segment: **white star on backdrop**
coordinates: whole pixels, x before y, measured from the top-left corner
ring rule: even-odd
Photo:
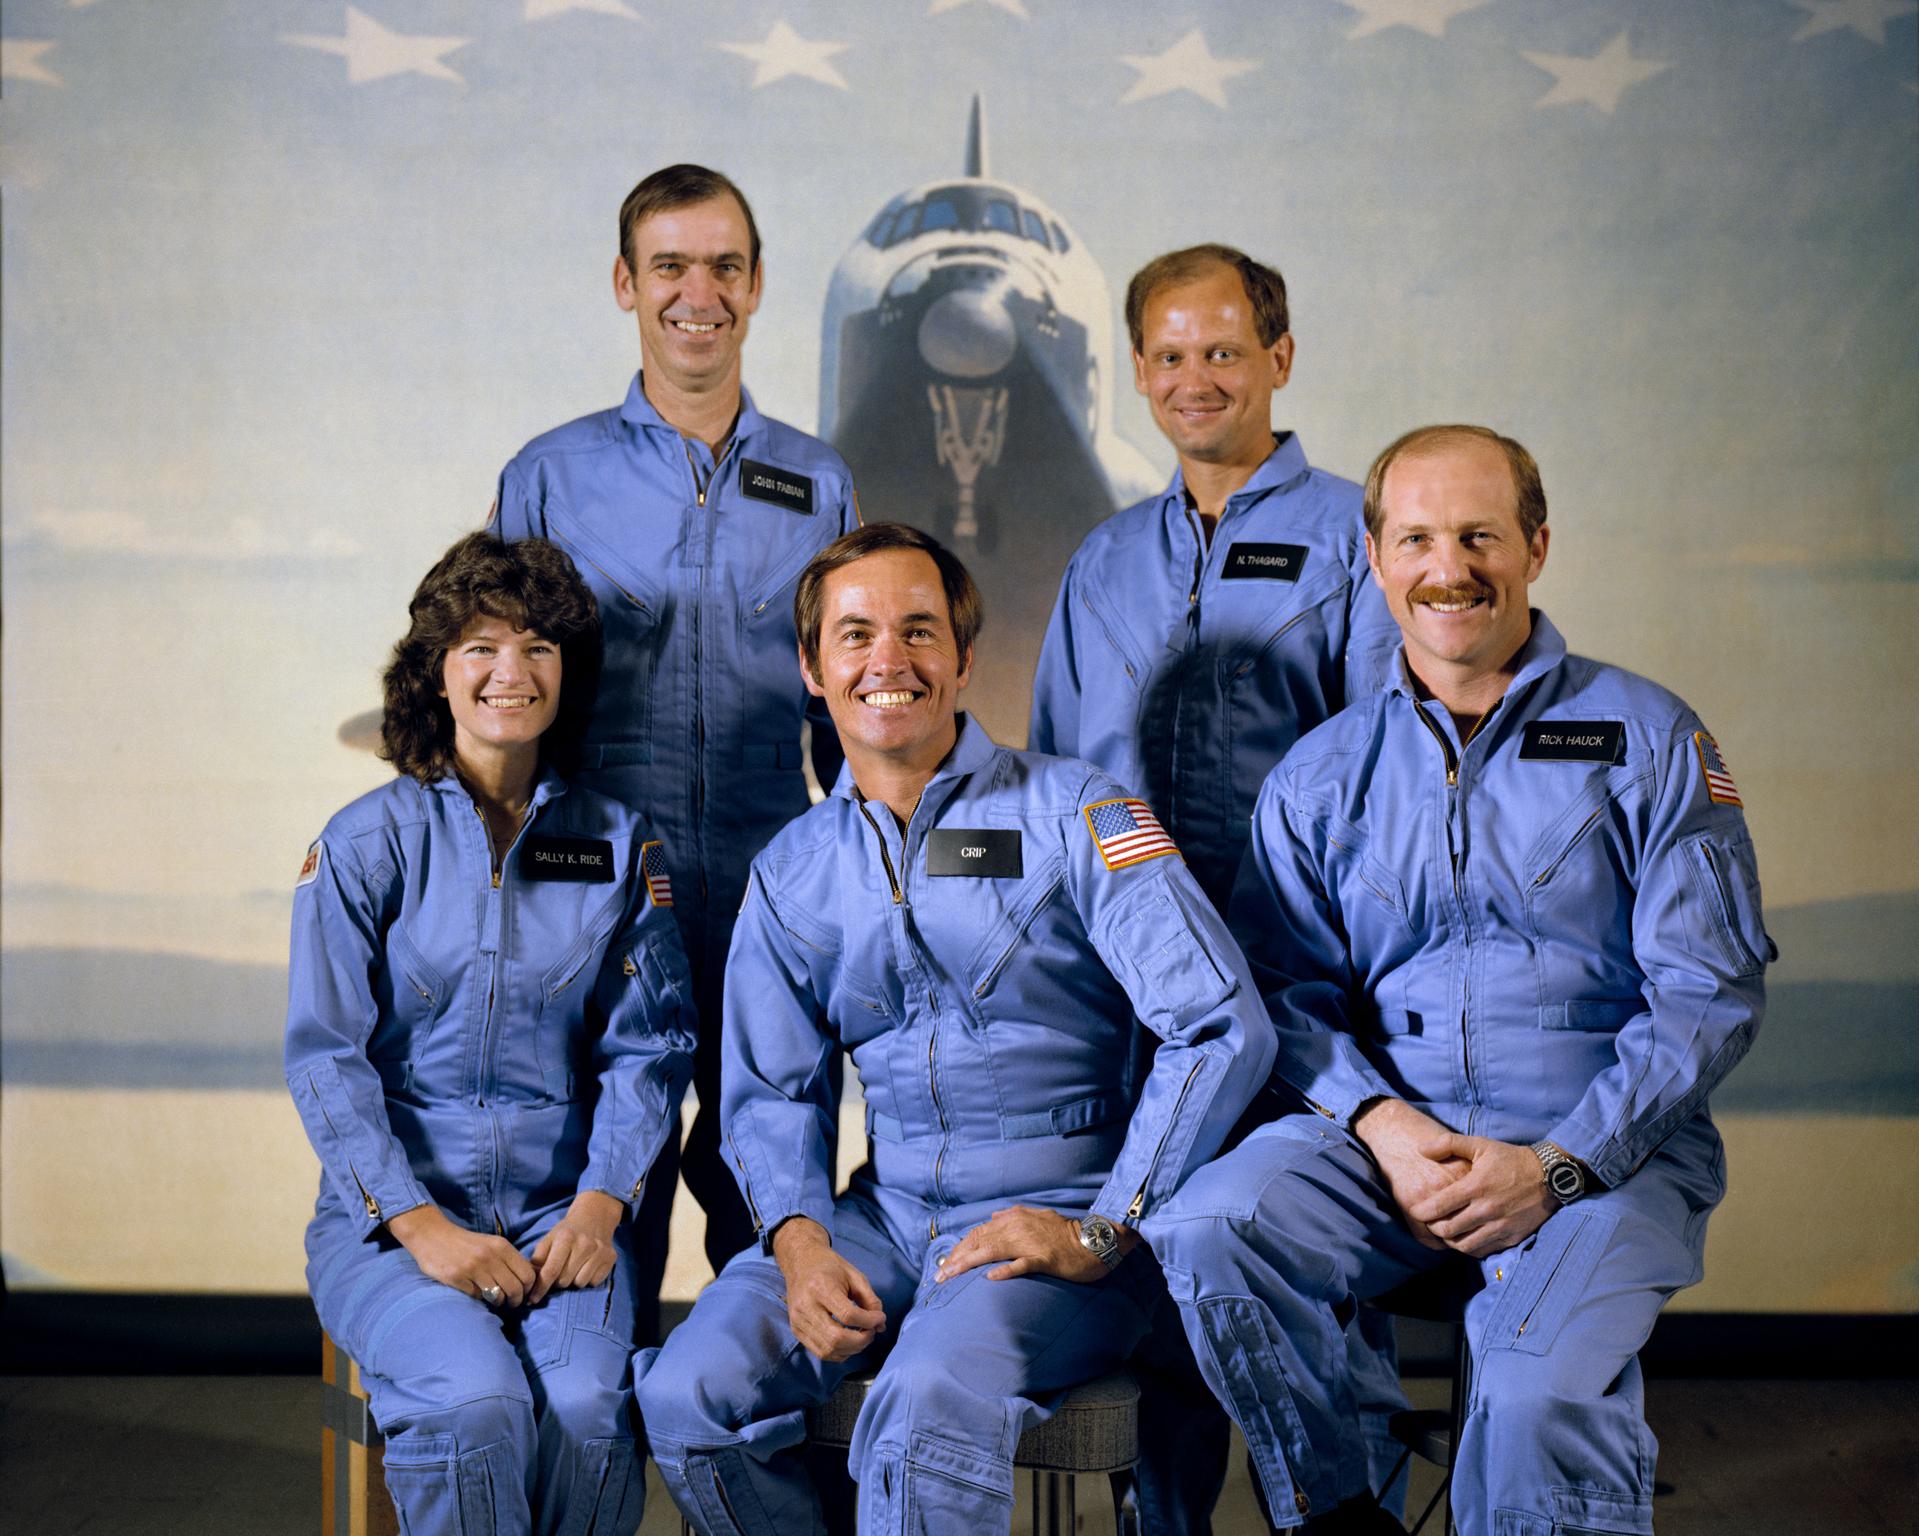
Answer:
[[[1183,89],[1223,109],[1228,105],[1223,82],[1260,67],[1258,61],[1221,58],[1212,55],[1200,31],[1195,28],[1160,55],[1121,56],[1121,62],[1138,72],[1138,77],[1120,101],[1125,105]]]
[[[1358,39],[1395,27],[1405,27],[1433,37],[1442,37],[1449,22],[1457,16],[1484,6],[1490,0],[1340,0],[1350,9],[1362,13],[1362,21],[1346,36],[1350,39]]]
[[[1668,69],[1671,63],[1632,57],[1626,31],[1621,32],[1599,52],[1590,58],[1527,52],[1522,55],[1532,64],[1556,76],[1556,84],[1533,105],[1537,108],[1583,102],[1590,103],[1609,115],[1614,113],[1624,91]]]
[[[797,76],[844,90],[851,88],[830,61],[834,55],[847,50],[848,44],[803,39],[783,20],[775,23],[761,43],[719,43],[716,47],[752,61],[756,66],[751,88],[758,89],[789,76]]]
[[[338,38],[306,34],[281,34],[282,42],[338,55],[347,60],[349,83],[363,83],[401,74],[414,73],[464,84],[463,77],[441,61],[444,55],[466,45],[471,38],[403,35],[391,31],[350,5],[345,12],[345,35]]]
[[[1919,11],[1919,5],[1909,0],[1792,0],[1793,5],[1810,14],[1793,39],[1796,43],[1830,31],[1848,28],[1867,40],[1883,46],[1885,42],[1885,26],[1888,21]]]
[[[1029,20],[1030,16],[1022,0],[982,0],[982,2],[993,6],[1023,20]],[[973,0],[933,0],[927,15],[936,15],[956,9],[973,2]]]
[[[57,45],[54,41],[15,39],[0,39],[0,78],[22,79],[55,86],[63,85],[64,81],[38,60]]]
[[[525,0],[524,19],[528,22],[547,18],[573,11],[583,11],[638,20],[640,15],[624,0]]]

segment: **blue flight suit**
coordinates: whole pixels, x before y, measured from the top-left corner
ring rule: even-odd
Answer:
[[[1113,516],[1092,531],[1069,562],[1045,637],[1034,684],[1029,743],[1032,750],[1084,758],[1140,791],[1162,818],[1215,907],[1225,912],[1247,842],[1252,806],[1266,775],[1300,735],[1382,684],[1400,637],[1366,564],[1360,486],[1308,465],[1298,436],[1288,432],[1246,484],[1230,497],[1209,542],[1204,540],[1178,471],[1165,492]]]
[[[727,1141],[764,1242],[731,1262],[662,1349],[638,1357],[636,1392],[653,1455],[682,1510],[700,1531],[794,1536],[821,1529],[820,1511],[794,1451],[804,1437],[803,1412],[890,1345],[850,1448],[862,1533],[1005,1531],[1011,1516],[1013,1447],[1066,1389],[1126,1359],[1163,1288],[1143,1247],[1091,1285],[1037,1275],[990,1282],[981,1268],[936,1284],[936,1262],[992,1212],[1020,1203],[1136,1224],[1216,1149],[1270,1069],[1270,1021],[1226,929],[1144,807],[1089,764],[1002,749],[964,718],[959,739],[902,830],[886,806],[862,800],[847,770],[831,797],[785,830],[760,856],[729,960],[724,1082]],[[820,1362],[794,1340],[770,1238],[789,1216],[817,1220],[880,1294],[890,1322],[881,1344],[837,1365]],[[867,1095],[870,1158],[836,1201],[832,1176],[836,1106],[829,1063],[850,1054]],[[1163,1039],[1151,1077],[1134,1093],[1125,1067],[1135,1013]],[[971,845],[1012,861],[948,877]]]
[[[1553,1213],[1532,1237],[1477,1264],[1485,1285],[1464,1313],[1476,1371],[1453,1484],[1454,1509],[1467,1536],[1651,1531],[1655,1441],[1644,1425],[1637,1355],[1666,1297],[1700,1278],[1706,1219],[1724,1191],[1723,1157],[1706,1096],[1749,1047],[1763,1011],[1763,968],[1775,952],[1763,928],[1756,868],[1736,790],[1700,720],[1670,692],[1623,670],[1569,654],[1555,628],[1538,612],[1510,687],[1463,741],[1445,707],[1417,699],[1408,674],[1301,740],[1263,790],[1233,918],[1279,1026],[1278,1077],[1311,1107],[1268,1124],[1191,1182],[1145,1224],[1210,1382],[1244,1429],[1274,1515],[1291,1524],[1364,1491],[1347,1434],[1354,1415],[1335,1318],[1340,1311],[1448,1260],[1412,1240],[1349,1122],[1374,1097],[1400,1097],[1458,1132],[1525,1144],[1548,1138],[1589,1166],[1607,1187]]]
[[[1209,542],[1203,536],[1178,471],[1165,491],[1106,520],[1089,534],[1067,567],[1037,665],[1029,737],[1031,749],[1091,760],[1121,782],[1142,787],[1217,909],[1225,914],[1248,839],[1251,812],[1262,782],[1297,738],[1383,683],[1401,638],[1367,565],[1360,486],[1309,465],[1297,434],[1286,433],[1247,483],[1230,497]],[[1228,1432],[1193,1371],[1177,1321],[1168,1316],[1143,1361],[1148,1451],[1140,1475],[1148,1522],[1156,1529],[1203,1531],[1224,1474]],[[1367,1310],[1354,1326],[1354,1359],[1367,1378],[1368,1432],[1376,1444],[1382,1481],[1399,1456],[1385,1423],[1402,1406],[1390,1319]]]
[[[859,522],[850,473],[837,452],[819,440],[760,414],[743,389],[739,416],[717,462],[705,443],[683,437],[650,403],[637,373],[621,406],[579,419],[534,439],[503,469],[494,514],[502,538],[545,537],[565,548],[599,601],[605,642],[603,671],[579,782],[641,811],[665,842],[702,1027],[694,1087],[700,1106],[683,1155],[686,1182],[707,1215],[706,1253],[716,1269],[751,1239],[751,1227],[719,1148],[717,1036],[726,953],[751,859],[777,830],[809,805],[802,767],[801,726],[810,705],[795,662],[798,642],[791,615],[794,582],[815,553]],[[657,1298],[672,1190],[662,1178],[639,1221],[652,1246],[641,1294]],[[809,714],[821,783],[830,782],[839,764],[837,737],[822,705]],[[648,1299],[644,1332],[656,1338],[657,1300]]]
[[[526,1254],[561,1220],[578,1190],[600,1189],[631,1205],[677,1119],[695,1037],[689,978],[664,876],[647,881],[649,834],[626,806],[541,774],[524,825],[495,880],[484,816],[455,777],[427,786],[402,776],[336,814],[310,852],[294,897],[285,1062],[289,1086],[323,1171],[308,1242],[308,1283],[323,1325],[359,1364],[386,1441],[386,1479],[408,1530],[487,1536],[593,1528],[630,1532],[640,1519],[644,1483],[628,1417],[636,1255],[630,1225],[618,1233],[616,1270],[605,1286],[551,1291],[539,1305],[505,1315],[423,1273],[383,1225],[388,1218],[432,1202],[460,1227],[503,1235]],[[551,868],[586,866],[604,879],[548,879]]]

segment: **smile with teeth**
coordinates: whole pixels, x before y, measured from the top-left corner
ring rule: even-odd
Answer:
[[[914,691],[875,691],[862,696],[860,701],[869,706],[884,709],[902,707],[912,704],[920,696]]]
[[[496,710],[515,710],[530,707],[534,701],[528,696],[516,696],[508,697],[500,696],[498,697],[483,697],[480,702],[487,707]]]
[[[1490,601],[1493,595],[1492,590],[1476,584],[1467,584],[1462,586],[1448,587],[1434,585],[1421,587],[1409,594],[1408,602],[1416,606],[1421,606],[1439,614],[1456,614],[1469,611]]]
[[[696,322],[680,320],[674,320],[669,322],[680,330],[689,334],[700,335],[708,334],[718,329],[718,322]]]

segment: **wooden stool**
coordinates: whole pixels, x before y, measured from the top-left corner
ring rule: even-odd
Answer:
[[[400,1536],[399,1521],[383,1478],[383,1436],[373,1419],[357,1365],[341,1347],[322,1333],[322,1536]]]
[[[1036,1536],[1070,1536],[1076,1529],[1076,1478],[1082,1474],[1107,1474],[1113,1491],[1116,1536],[1139,1536],[1140,1522],[1134,1469],[1138,1456],[1138,1385],[1131,1375],[1120,1370],[1069,1391],[1052,1417],[1028,1429],[1017,1444],[1014,1465],[1032,1474],[1032,1528]],[[815,1445],[849,1446],[854,1425],[874,1377],[870,1373],[847,1377],[827,1402],[807,1411],[808,1436]],[[690,1535],[691,1527],[683,1521],[682,1530]]]

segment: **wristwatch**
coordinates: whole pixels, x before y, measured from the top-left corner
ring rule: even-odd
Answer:
[[[1552,1142],[1543,1140],[1532,1145],[1531,1149],[1541,1164],[1548,1190],[1562,1206],[1570,1204],[1589,1192],[1586,1176],[1580,1163]]]
[[[1119,1249],[1119,1233],[1112,1223],[1098,1214],[1089,1214],[1079,1221],[1079,1243],[1109,1270],[1116,1268],[1121,1261]]]

